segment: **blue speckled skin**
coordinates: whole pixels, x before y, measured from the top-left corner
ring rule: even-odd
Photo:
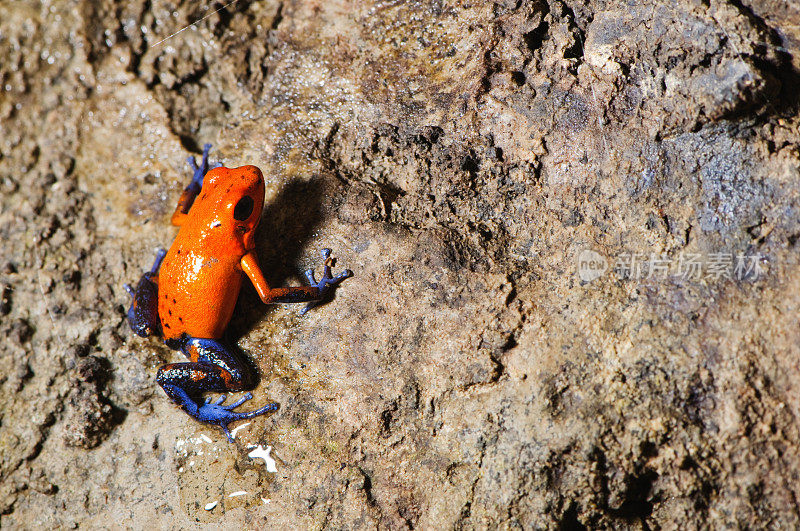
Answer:
[[[157,380],[168,396],[190,415],[199,421],[220,426],[232,442],[228,425],[234,421],[252,418],[278,409],[278,403],[273,403],[251,412],[241,413],[231,411],[236,407],[251,399],[252,395],[248,393],[234,404],[222,406],[225,396],[216,402],[200,402],[196,399],[205,392],[239,391],[252,386],[252,382],[248,381],[249,372],[238,356],[225,345],[217,340],[194,338],[184,336],[178,340],[166,342],[169,347],[182,351],[192,362],[174,363],[163,366],[158,370]]]
[[[150,272],[144,274],[140,279],[135,290],[126,284],[125,288],[132,297],[132,303],[127,314],[128,321],[133,331],[141,337],[147,337],[152,334],[161,335],[161,327],[157,312],[158,302],[158,288],[156,279],[159,268],[163,259],[166,254],[166,250],[160,249],[157,254]]]

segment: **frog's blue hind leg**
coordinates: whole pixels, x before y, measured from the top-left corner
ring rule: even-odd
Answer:
[[[152,334],[161,335],[160,321],[158,315],[158,271],[166,253],[165,249],[158,249],[152,269],[141,277],[135,289],[126,283],[124,287],[133,299],[127,314],[127,318],[131,328],[136,334],[142,337],[147,337]]]
[[[180,225],[182,217],[188,213],[197,195],[201,192],[204,176],[211,169],[222,166],[219,162],[209,164],[208,160],[209,152],[212,146],[208,143],[203,146],[203,153],[199,167],[193,155],[186,159],[193,171],[193,175],[190,182],[183,191],[179,199],[178,204],[172,218],[173,224]]]
[[[277,410],[279,404],[273,403],[250,412],[233,412],[234,409],[252,398],[252,394],[248,393],[235,403],[223,406],[224,396],[216,402],[203,401],[201,397],[204,392],[219,392],[238,391],[250,386],[248,369],[235,353],[218,340],[184,337],[179,339],[167,341],[170,347],[181,350],[191,361],[166,365],[159,369],[157,380],[167,395],[192,417],[201,422],[217,425],[223,430],[230,441],[234,440],[227,426],[231,423],[240,420],[248,419]]]

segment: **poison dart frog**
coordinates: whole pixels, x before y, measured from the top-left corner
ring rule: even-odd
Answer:
[[[209,167],[208,156],[211,145],[205,144],[200,167],[192,156],[188,161],[195,173],[181,195],[171,221],[180,229],[169,251],[159,250],[151,270],[142,276],[135,289],[125,286],[133,301],[126,316],[133,332],[142,337],[151,335],[161,336],[170,348],[181,351],[190,361],[165,365],[158,369],[157,381],[169,398],[196,420],[219,426],[231,441],[230,423],[275,411],[279,404],[273,403],[253,411],[239,412],[233,410],[252,398],[250,392],[234,403],[224,406],[225,396],[214,402],[201,399],[204,392],[231,392],[253,389],[254,381],[248,367],[221,338],[231,318],[244,276],[250,279],[263,303],[309,303],[303,313],[328,295],[331,289],[353,273],[347,270],[333,278],[331,270],[333,263],[329,249],[321,250],[324,263],[322,279],[317,283],[312,269],[305,272],[311,286],[272,288],[267,283],[256,259],[254,233],[261,216],[265,194],[265,183],[260,169],[251,165],[228,169],[217,163]]]

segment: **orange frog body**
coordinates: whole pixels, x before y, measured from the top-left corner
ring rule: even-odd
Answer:
[[[322,251],[324,261],[323,278],[317,283],[312,270],[305,272],[312,286],[272,288],[266,282],[256,259],[254,235],[263,207],[265,188],[262,172],[255,165],[230,169],[218,166],[208,170],[208,143],[204,148],[201,166],[197,166],[193,158],[188,159],[194,170],[194,176],[182,194],[171,222],[181,228],[168,252],[159,251],[151,271],[143,275],[135,289],[125,285],[133,300],[127,316],[133,331],[144,338],[152,334],[162,336],[168,346],[184,353],[190,361],[165,365],[159,369],[157,380],[168,396],[196,420],[220,426],[232,441],[228,425],[237,420],[251,418],[276,410],[278,406],[274,403],[250,412],[232,411],[253,396],[249,393],[234,404],[223,405],[224,397],[214,403],[202,400],[202,393],[236,391],[252,388],[254,379],[236,352],[220,340],[232,316],[244,276],[248,277],[264,303],[308,302],[307,310],[324,298],[328,291],[353,273],[347,270],[334,278],[331,274],[332,261],[328,248]]]
[[[204,178],[202,190],[187,215],[177,210],[172,222],[182,227],[162,262],[159,272],[158,312],[166,340],[176,338],[185,333],[192,337],[221,338],[228,324],[237,300],[242,280],[242,259],[247,255],[253,261],[254,234],[263,207],[264,181],[260,170],[252,165],[234,169],[214,168]]]

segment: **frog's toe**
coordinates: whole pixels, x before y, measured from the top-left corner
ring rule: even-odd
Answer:
[[[305,271],[305,275],[307,279],[311,285],[317,285],[318,281],[316,280],[314,270],[311,268]]]
[[[220,405],[225,401],[226,397],[226,395],[221,395],[216,401],[212,401],[212,398],[210,397],[205,400],[205,404],[209,404]]]
[[[345,269],[344,271],[329,281],[328,284],[335,285],[339,283],[344,280],[353,276],[353,272],[349,269]]]
[[[342,273],[334,277],[330,275],[330,268],[326,268],[326,274],[320,281],[317,286],[321,292],[327,291],[330,287],[334,287],[349,277],[353,276],[353,272],[349,269],[345,269]]]
[[[213,164],[215,164],[221,167],[221,163],[216,163],[209,165],[208,159],[210,151],[213,145],[207,142],[203,147],[202,160],[201,165],[201,169],[207,170],[212,167],[218,167]]]
[[[195,415],[197,419],[203,422],[219,426],[225,433],[229,440],[233,442],[233,438],[227,426],[236,421],[250,419],[277,410],[279,406],[277,403],[272,403],[253,411],[247,412],[234,412],[232,409],[251,399],[252,395],[248,392],[244,397],[235,403],[228,406],[221,405],[222,400],[215,403],[211,403],[207,402],[199,407]]]
[[[249,392],[244,395],[244,396],[234,403],[230,405],[226,406],[222,406],[229,411],[239,406],[253,398],[253,395]]]

